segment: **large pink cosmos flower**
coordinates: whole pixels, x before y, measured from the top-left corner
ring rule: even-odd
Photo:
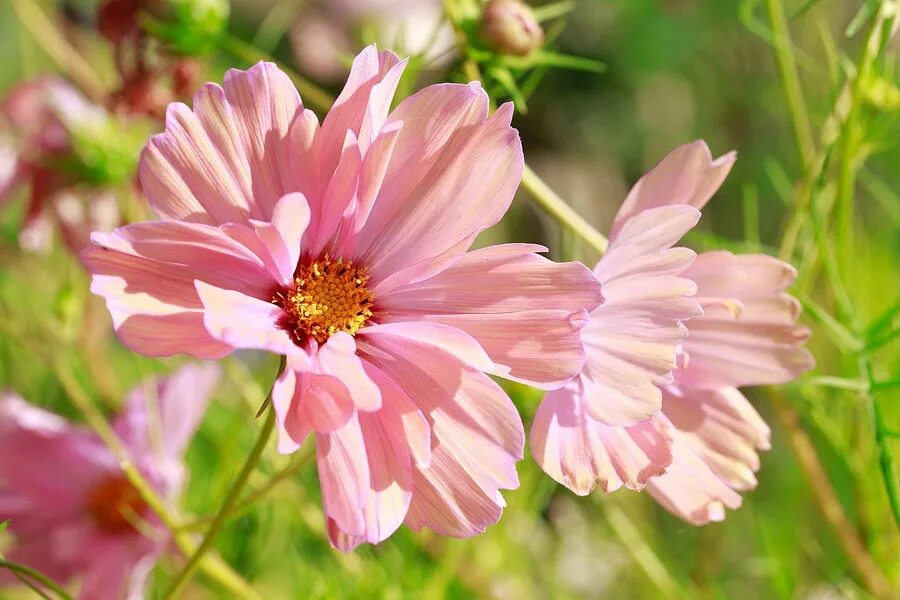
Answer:
[[[769,448],[769,428],[736,387],[787,382],[813,366],[812,356],[802,347],[809,331],[794,324],[800,310],[797,301],[782,291],[795,279],[793,267],[765,255],[734,255],[728,252],[707,252],[695,258],[690,250],[669,248],[698,220],[699,212],[721,184],[734,162],[734,153],[713,160],[705,143],[698,141],[676,149],[633,187],[613,222],[609,250],[593,271],[603,286],[605,302],[591,313],[591,321],[583,332],[588,361],[583,373],[563,389],[548,393],[537,414],[530,436],[535,457],[548,474],[582,496],[598,485],[605,493],[623,486],[637,490],[647,485],[651,494],[669,511],[695,524],[724,519],[724,507],[736,508],[742,500],[738,492],[755,487],[759,460],[757,451]]]
[[[489,116],[487,94],[477,85],[442,84],[423,89],[388,112],[404,63],[391,53],[368,48],[356,58],[347,85],[322,124],[304,107],[289,79],[272,64],[261,63],[247,71],[229,71],[222,87],[209,83],[196,94],[193,111],[180,103],[169,106],[165,133],[153,137],[143,153],[139,175],[160,221],[125,226],[108,235],[97,234],[83,259],[93,274],[92,291],[105,297],[120,339],[132,349],[155,357],[180,353],[215,359],[237,348],[264,349],[287,357],[272,392],[281,452],[292,452],[314,431],[325,514],[332,543],[343,550],[384,539],[404,522],[416,531],[425,526],[448,536],[470,536],[499,519],[504,502],[499,490],[517,487],[516,461],[522,457],[524,434],[517,410],[486,372],[549,389],[562,385],[581,369],[585,360],[579,332],[601,297],[597,280],[577,263],[555,264],[533,253],[544,248],[513,243],[466,252],[477,235],[503,216],[521,179],[523,159],[509,104]]]
[[[166,550],[169,540],[166,528],[157,520],[122,473],[117,457],[93,432],[74,425],[9,393],[0,397],[0,521],[8,520],[16,541],[8,559],[37,569],[62,584],[79,577],[81,581],[79,598],[94,600],[143,597],[144,580],[161,554]],[[182,456],[200,421],[219,373],[215,364],[187,365],[172,375],[155,383],[138,385],[130,394],[123,410],[112,424],[141,472],[165,499],[175,499],[186,476]],[[0,583],[17,583],[16,579],[6,571],[0,573]]]

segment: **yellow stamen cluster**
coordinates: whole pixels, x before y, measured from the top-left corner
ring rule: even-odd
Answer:
[[[276,293],[272,301],[284,309],[287,317],[283,326],[289,331],[296,342],[301,345],[311,338],[321,344],[337,332],[342,331],[354,335],[372,315],[372,293],[365,287],[369,279],[365,267],[355,267],[351,261],[335,260],[326,254],[323,258],[312,262],[301,264],[295,273],[294,288]]]

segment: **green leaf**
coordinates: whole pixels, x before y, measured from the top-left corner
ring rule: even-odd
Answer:
[[[811,385],[860,392],[864,392],[869,390],[869,386],[867,382],[858,380],[831,376],[822,376],[818,377],[813,377],[797,382],[800,385]]]
[[[8,527],[9,523],[8,519],[4,521],[0,522],[0,534],[2,534]]]
[[[519,87],[510,71],[503,68],[496,67],[488,70],[488,75],[494,79],[510,96],[519,112],[523,114],[527,114],[527,103],[525,97]]]
[[[790,16],[790,19],[793,20],[801,17],[812,8],[822,0],[809,0]]]
[[[896,326],[900,328],[900,319],[896,318],[900,315],[900,300],[899,300],[889,308],[872,322],[867,329],[865,335],[867,339],[871,340],[878,336],[886,329],[894,325],[896,319]]]
[[[872,16],[877,12],[881,0],[866,0],[860,9],[848,25],[845,31],[846,38],[853,37]]]
[[[504,66],[515,69],[528,69],[540,66],[553,67],[597,73],[603,73],[606,69],[606,65],[599,61],[583,57],[568,55],[547,50],[538,50],[525,57],[519,57],[507,56],[500,59],[500,63]]]
[[[576,8],[574,0],[561,0],[549,4],[533,7],[532,11],[535,18],[538,22],[544,22],[567,14]]]

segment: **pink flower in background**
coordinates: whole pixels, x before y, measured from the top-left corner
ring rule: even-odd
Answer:
[[[11,560],[37,569],[58,582],[67,583],[78,577],[81,582],[79,598],[90,600],[143,597],[144,580],[168,544],[167,530],[154,516],[121,471],[117,457],[93,432],[68,422],[58,416],[31,405],[15,395],[5,394],[0,401],[0,521],[6,520],[17,542],[7,556]],[[167,501],[179,494],[185,475],[183,454],[201,420],[219,372],[214,364],[186,366],[167,378],[135,387],[112,425],[144,476]],[[12,574],[0,571],[0,583],[13,584],[18,582]],[[144,522],[139,533],[135,520]]]
[[[742,501],[738,492],[754,488],[759,465],[758,450],[768,449],[769,429],[736,387],[782,383],[813,367],[813,359],[803,346],[809,331],[794,324],[799,312],[798,302],[784,292],[796,276],[792,267],[769,256],[708,252],[691,261],[691,251],[668,248],[696,223],[700,210],[723,182],[735,159],[733,153],[714,160],[702,140],[676,149],[633,187],[615,219],[610,236],[610,248],[595,270],[607,300],[591,314],[591,323],[583,330],[588,363],[583,373],[563,389],[549,393],[537,412],[531,435],[534,456],[548,474],[577,493],[586,494],[597,484],[606,492],[625,486],[636,490],[645,487],[666,509],[695,524],[724,519],[724,506],[736,508]],[[642,234],[656,243],[642,246],[631,242]]]
[[[224,357],[238,347],[262,349],[286,356],[286,367],[272,388],[281,452],[292,452],[314,431],[325,513],[331,542],[343,550],[383,540],[402,524],[457,537],[474,535],[499,519],[504,502],[499,490],[518,486],[515,463],[522,457],[524,434],[515,406],[485,372],[550,389],[565,384],[585,363],[579,331],[601,299],[598,282],[582,264],[555,264],[535,254],[541,246],[509,244],[467,252],[477,234],[504,216],[521,178],[523,160],[518,133],[510,127],[511,104],[489,115],[488,97],[477,84],[429,86],[388,111],[405,62],[370,46],[357,57],[345,88],[322,124],[304,107],[289,79],[272,64],[261,63],[247,71],[229,71],[222,87],[209,83],[195,95],[193,111],[180,103],[169,106],[165,133],[152,137],[142,156],[140,173],[144,189],[162,221],[135,224],[93,238],[96,245],[82,255],[93,276],[92,290],[105,298],[120,339],[132,349],[155,357],[183,353],[208,358]]]
[[[304,11],[291,28],[290,37],[295,54],[302,69],[315,77],[326,80],[336,80],[346,74],[346,64],[341,59],[341,54],[350,54],[358,47],[354,40],[354,35],[364,28],[376,34],[378,42],[414,54],[423,54],[427,62],[444,64],[452,57],[454,45],[452,28],[445,20],[442,0],[325,0]]]
[[[52,77],[44,77],[21,84],[9,92],[0,104],[0,206],[6,203],[21,189],[29,187],[27,206],[20,234],[20,245],[27,251],[45,251],[49,249],[54,222],[59,226],[64,241],[72,251],[81,251],[91,230],[110,230],[120,222],[117,205],[111,194],[78,188],[73,169],[72,128],[86,127],[104,120],[104,110],[91,103],[64,80]]]

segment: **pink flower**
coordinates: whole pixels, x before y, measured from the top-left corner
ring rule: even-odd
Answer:
[[[29,187],[28,202],[19,238],[21,248],[31,251],[49,250],[53,223],[58,224],[64,241],[71,250],[78,252],[84,247],[89,231],[99,229],[109,230],[120,222],[114,198],[108,193],[76,187],[76,176],[65,167],[73,163],[72,128],[84,128],[104,120],[104,110],[91,103],[65,81],[52,77],[43,77],[21,84],[9,92],[0,104],[0,206],[6,203],[22,188]]]
[[[0,521],[6,520],[17,541],[7,558],[37,569],[58,582],[67,583],[77,577],[81,579],[80,598],[94,600],[143,597],[144,580],[168,544],[167,530],[155,517],[122,473],[115,454],[92,432],[34,406],[11,393],[0,396],[0,504]],[[204,413],[208,399],[218,378],[218,368],[212,364],[187,366],[155,384],[155,393],[146,393],[148,385],[138,385],[130,394],[123,411],[112,424],[142,473],[167,501],[176,498],[186,474],[181,457]],[[16,579],[8,572],[1,572],[0,583],[16,583]],[[135,527],[135,517],[144,521],[147,529]]]
[[[719,187],[733,164],[734,153],[713,160],[706,145],[700,141],[676,149],[632,188],[612,226],[610,249],[593,271],[602,284],[605,302],[591,313],[591,322],[583,331],[587,360],[585,371],[563,389],[548,393],[536,416],[530,437],[535,456],[546,472],[578,494],[585,495],[597,484],[605,493],[624,486],[635,490],[645,487],[666,509],[695,524],[724,519],[724,507],[737,508],[741,499],[738,492],[754,488],[759,465],[758,450],[768,449],[769,429],[738,390],[739,386],[785,383],[813,366],[812,356],[802,347],[809,331],[795,324],[800,305],[783,291],[796,277],[792,267],[769,256],[708,252],[695,258],[690,250],[670,247],[698,221],[700,210]]]
[[[489,116],[487,94],[477,85],[433,85],[404,100],[389,114],[390,100],[406,62],[370,46],[356,58],[347,85],[322,124],[304,107],[288,78],[271,63],[226,74],[224,88],[209,83],[196,94],[193,111],[177,103],[169,107],[165,133],[153,137],[143,153],[140,171],[143,186],[161,221],[130,225],[107,235],[97,234],[83,259],[93,274],[92,291],[105,297],[120,339],[132,349],[155,357],[181,353],[216,359],[238,348],[262,349],[286,356],[286,366],[272,389],[281,452],[291,453],[314,431],[325,512],[332,543],[342,549],[385,540],[401,523],[451,536],[472,536],[499,518],[504,502],[499,490],[517,487],[516,461],[522,457],[524,437],[520,418],[508,397],[485,372],[550,389],[562,385],[583,367],[584,357],[579,331],[600,299],[599,285],[588,270],[577,263],[555,264],[535,254],[541,246],[510,244],[466,252],[479,232],[502,218],[520,181],[524,160],[509,104]]]
[[[445,18],[442,0],[324,0],[304,9],[291,28],[290,37],[296,58],[303,70],[320,79],[335,81],[346,75],[346,63],[341,60],[341,55],[351,54],[358,46],[354,41],[362,28],[366,31],[366,37],[374,36],[376,41],[395,47],[399,44],[403,46],[402,50],[414,54],[422,54],[429,64],[445,65],[454,56],[454,38],[452,28]]]

